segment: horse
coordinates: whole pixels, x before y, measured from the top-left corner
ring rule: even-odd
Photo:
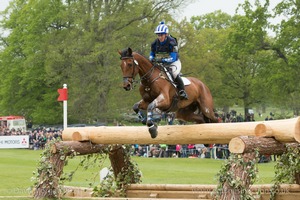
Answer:
[[[217,123],[218,119],[215,115],[213,105],[213,99],[209,88],[201,81],[193,77],[186,77],[189,83],[189,84],[184,87],[188,95],[188,100],[183,100],[179,99],[177,89],[165,67],[158,63],[152,63],[148,58],[136,52],[133,52],[130,47],[118,52],[120,55],[121,62],[120,66],[123,74],[123,87],[127,92],[133,89],[135,81],[135,78],[139,73],[140,81],[139,91],[142,98],[141,100],[134,104],[133,109],[139,116],[142,120],[144,124],[148,125],[148,130],[152,138],[156,138],[158,133],[157,129],[159,129],[153,119],[153,112],[156,108],[163,112],[175,112],[175,118],[185,121],[192,122],[199,124],[204,123]],[[147,116],[143,119],[140,113],[141,109],[147,112]]]

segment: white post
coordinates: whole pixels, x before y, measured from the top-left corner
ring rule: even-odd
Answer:
[[[64,100],[63,103],[63,125],[64,131],[67,127],[67,100]],[[63,84],[63,89],[67,89],[67,84]]]

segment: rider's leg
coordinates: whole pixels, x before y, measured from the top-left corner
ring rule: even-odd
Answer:
[[[181,99],[188,99],[188,96],[185,90],[183,81],[181,77],[179,76],[181,75],[177,75],[177,78],[176,76],[175,81],[177,82],[178,92],[179,90],[179,95]]]
[[[174,79],[177,84],[178,89],[180,98],[183,99],[188,99],[188,97],[185,91],[184,84],[179,74],[180,74],[181,68],[181,64],[180,60],[178,60],[176,61],[172,63],[171,63],[170,67],[172,70],[172,74],[175,79]]]

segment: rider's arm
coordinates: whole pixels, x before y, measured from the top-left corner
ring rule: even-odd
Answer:
[[[155,58],[155,54],[152,50],[150,53],[149,60],[151,61]]]
[[[178,53],[176,52],[170,52],[169,56],[170,55],[168,58],[164,58],[163,57],[162,62],[171,63],[172,63],[178,60]]]

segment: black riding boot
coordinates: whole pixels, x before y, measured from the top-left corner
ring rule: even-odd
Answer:
[[[187,100],[188,98],[188,96],[186,92],[185,91],[183,80],[181,78],[179,74],[175,79],[176,83],[177,83],[177,87],[179,92],[180,99],[184,99]]]

